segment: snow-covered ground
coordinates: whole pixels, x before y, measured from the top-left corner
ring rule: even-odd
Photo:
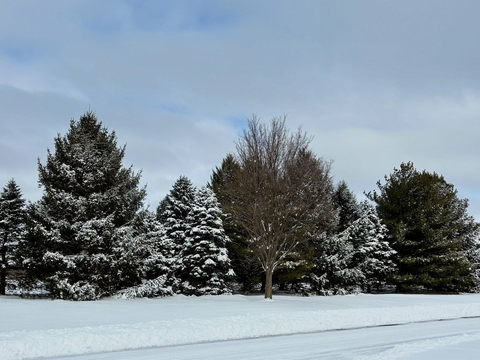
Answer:
[[[432,320],[480,317],[480,295],[401,295],[397,294],[320,297],[275,296],[273,301],[264,300],[261,296],[222,296],[192,297],[177,296],[168,298],[127,300],[115,299],[106,299],[94,302],[80,302],[19,299],[15,297],[0,297],[0,359],[20,359],[40,357],[67,357],[75,355],[103,353],[80,358],[120,359],[119,351],[130,349],[158,348],[143,351],[158,352],[144,358],[159,358],[158,353],[166,353],[168,349],[183,349],[187,357],[193,358],[198,349],[189,344],[212,343],[202,351],[212,351],[225,345],[225,340],[252,339],[289,343],[278,339],[292,338],[275,336],[301,333],[299,340],[308,341],[309,337],[315,338],[317,332],[326,332],[333,339],[345,337],[346,332],[330,330],[372,327],[366,331],[370,337],[384,338],[366,358],[386,359],[415,354],[422,350],[437,351],[443,354],[449,351],[458,351],[460,347],[480,348],[480,319],[472,319],[427,323]],[[122,352],[122,359],[142,358],[139,351]],[[445,330],[433,338],[423,336],[420,332],[431,333],[443,326]],[[381,325],[417,323],[428,322],[400,327],[374,328]],[[363,334],[364,328],[349,332],[355,338],[357,330]],[[404,335],[406,340],[394,342]],[[109,355],[104,353],[113,351],[119,352]],[[438,354],[430,358],[438,359]]]

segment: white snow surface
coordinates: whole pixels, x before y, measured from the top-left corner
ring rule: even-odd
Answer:
[[[340,329],[347,329],[419,322],[441,319],[452,319],[468,317],[480,317],[480,294],[448,295],[409,295],[391,294],[373,295],[361,294],[355,295],[324,297],[274,296],[274,300],[266,300],[261,296],[230,295],[195,297],[178,296],[152,299],[104,299],[93,302],[79,302],[39,299],[30,300],[9,296],[0,297],[0,359],[25,359],[43,357],[66,356],[165,346],[303,333]],[[480,339],[480,325],[478,333],[444,339],[441,343],[455,344]],[[432,348],[438,345],[427,341],[424,346]]]

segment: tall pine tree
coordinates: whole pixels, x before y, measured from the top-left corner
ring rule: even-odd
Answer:
[[[38,273],[38,268],[42,269],[42,276],[53,298],[80,300],[93,300],[112,293],[119,287],[123,269],[119,267],[118,245],[128,248],[129,244],[124,242],[125,226],[129,226],[142,206],[145,195],[145,188],[139,188],[140,173],[134,173],[132,168],[123,168],[122,163],[126,147],[118,147],[115,132],[109,132],[97,119],[93,111],[88,111],[77,121],[71,120],[69,130],[65,136],[58,135],[55,139],[55,153],[48,151],[46,164],[38,163],[39,181],[44,190],[43,195],[38,205],[32,208],[33,214],[24,246],[24,264],[31,273]],[[30,249],[35,246],[39,248],[36,252]]]
[[[465,253],[466,242],[471,236],[479,224],[472,224],[467,213],[468,201],[457,198],[457,192],[452,184],[447,183],[443,176],[425,171],[419,171],[414,168],[413,163],[404,163],[390,175],[385,177],[385,183],[377,182],[379,190],[368,194],[368,197],[376,203],[378,212],[391,234],[391,246],[397,253],[396,262],[398,266],[398,272],[394,278],[398,291],[421,290],[448,291],[458,292],[471,290],[475,285],[473,267]]]
[[[22,196],[21,191],[13,178],[6,185],[0,195],[0,295],[5,295],[7,274],[9,270],[16,265],[16,254],[20,239],[24,228],[25,218],[25,201]]]

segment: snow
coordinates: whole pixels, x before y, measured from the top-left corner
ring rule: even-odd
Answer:
[[[176,296],[163,298],[123,300],[110,298],[92,302],[78,302],[38,299],[30,300],[9,296],[0,298],[0,358],[5,360],[41,357],[67,356],[124,350],[229,340],[259,338],[280,335],[317,332],[340,329],[349,329],[457,318],[480,317],[480,294],[450,295],[409,295],[391,294],[373,295],[361,294],[355,295],[324,297],[275,296],[273,300],[265,300],[260,296],[225,295],[196,297]],[[399,354],[412,353],[427,349],[436,349],[448,345],[455,349],[456,344],[473,342],[475,347],[480,338],[480,325],[477,332],[440,339],[430,339],[410,344],[399,344],[370,358],[379,359],[395,358]],[[415,352],[408,348],[416,345]]]
[[[392,348],[377,355],[370,355],[357,358],[357,360],[383,360],[408,357],[409,360],[425,360],[426,356],[425,352],[429,353],[427,359],[477,359],[480,348],[480,333],[474,334],[469,334],[431,339],[410,343],[406,343],[393,346]],[[466,347],[465,343],[471,343]],[[474,353],[472,349],[477,349]],[[471,351],[470,355],[467,354]]]

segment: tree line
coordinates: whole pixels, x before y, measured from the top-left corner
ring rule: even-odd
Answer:
[[[175,294],[198,295],[228,294],[235,290],[247,293],[261,286],[266,298],[272,298],[274,288],[323,295],[379,290],[389,285],[402,292],[417,291],[466,292],[476,291],[480,283],[479,224],[468,213],[468,200],[458,198],[456,189],[439,174],[417,170],[411,162],[403,163],[377,184],[377,190],[366,193],[368,201],[359,202],[344,180],[334,185],[330,162],[318,156],[310,149],[311,137],[300,129],[291,133],[284,117],[265,122],[253,116],[236,143],[235,152],[226,155],[220,165],[214,169],[209,183],[197,189],[187,177],[180,176],[154,213],[144,207],[146,188],[138,186],[142,175],[122,165],[126,147],[118,146],[115,131],[110,132],[97,118],[94,112],[88,111],[76,121],[72,120],[68,132],[54,138],[54,152],[48,150],[45,165],[38,160],[39,183],[44,190],[40,201],[27,203],[14,179],[7,183],[0,194],[0,294],[5,294],[8,287],[17,287],[22,295],[34,294],[39,289],[52,298],[79,300],[95,300],[105,296],[138,297],[166,296]]]

